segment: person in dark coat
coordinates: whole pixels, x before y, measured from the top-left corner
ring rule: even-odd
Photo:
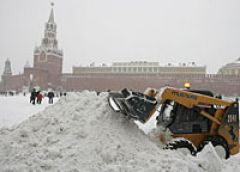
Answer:
[[[49,99],[49,104],[53,104],[54,93],[51,91],[49,92],[48,92],[47,96]]]
[[[34,88],[31,93],[30,100],[30,104],[31,102],[34,106],[35,105],[35,101],[37,94],[36,90],[34,89],[36,88]]]

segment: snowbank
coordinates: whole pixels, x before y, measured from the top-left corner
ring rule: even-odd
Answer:
[[[194,157],[190,155],[184,155],[180,152],[167,150],[162,150],[159,142],[155,142],[154,139],[150,138],[141,131],[134,122],[128,120],[116,113],[112,112],[107,103],[107,93],[103,93],[97,96],[95,92],[90,92],[86,91],[81,93],[73,93],[61,98],[55,105],[48,107],[43,111],[31,117],[22,123],[13,130],[4,129],[0,130],[0,167],[1,171],[48,171],[100,172],[115,172],[122,171],[130,172],[134,171],[143,172],[149,171],[154,172],[193,172],[202,172],[227,171],[235,171],[240,168],[240,164],[235,159],[226,161],[217,159],[212,166],[212,160],[206,157],[215,158],[215,154],[208,153]]]

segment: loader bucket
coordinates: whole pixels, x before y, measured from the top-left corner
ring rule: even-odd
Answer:
[[[130,118],[136,119],[137,120],[143,123],[145,123],[150,116],[152,111],[153,111],[157,103],[155,99],[145,96],[143,93],[139,92],[135,92],[125,89],[120,92],[113,92],[109,93],[108,101],[109,105],[113,111],[122,113]]]

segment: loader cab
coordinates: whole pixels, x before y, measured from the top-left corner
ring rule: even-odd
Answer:
[[[177,103],[174,103],[172,111],[173,117],[174,118],[172,123],[169,127],[169,128],[173,133],[178,134],[206,133],[210,131],[211,123],[212,122],[208,119],[199,114],[198,112],[193,109],[189,109]],[[207,90],[187,90],[187,91],[201,94],[212,97],[214,96],[213,93]],[[208,106],[210,107],[202,107],[204,110],[205,111],[211,115],[215,115],[213,114],[217,111],[216,110],[213,106]]]
[[[173,133],[177,134],[204,133],[209,132],[210,128],[210,124],[211,122],[206,118],[205,118],[197,112],[191,109],[189,109],[179,104],[175,103],[172,112],[175,116],[174,122],[169,127],[169,128]]]

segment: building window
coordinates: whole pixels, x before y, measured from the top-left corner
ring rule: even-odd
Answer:
[[[239,70],[235,69],[235,75],[238,75],[238,71]]]

